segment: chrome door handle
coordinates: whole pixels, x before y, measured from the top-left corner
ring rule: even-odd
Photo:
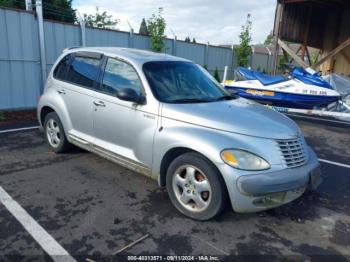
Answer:
[[[60,94],[66,94],[65,90],[64,89],[60,89],[56,91]]]
[[[104,107],[106,106],[104,102],[100,101],[94,101],[94,103],[93,101],[94,105]]]

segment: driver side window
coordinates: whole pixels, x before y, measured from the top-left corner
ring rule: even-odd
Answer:
[[[141,92],[141,82],[136,72],[132,66],[127,63],[112,58],[108,58],[103,77],[101,89],[102,92],[115,96],[118,90],[126,88],[130,88],[135,90],[139,95]]]

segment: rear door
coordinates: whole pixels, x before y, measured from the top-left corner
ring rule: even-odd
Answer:
[[[105,69],[100,81],[100,87],[99,92],[96,92],[94,98],[94,129],[96,138],[95,143],[96,149],[106,151],[103,153],[112,154],[114,158],[132,160],[137,164],[149,168],[152,162],[152,157],[153,139],[157,126],[159,104],[149,103],[142,105],[131,102],[119,100],[116,96],[116,90],[124,88],[133,88],[137,93],[145,95],[141,79],[133,66],[127,62],[113,58],[105,57]]]
[[[74,139],[83,144],[87,145],[93,142],[94,138],[93,121],[93,94],[95,91],[97,78],[100,70],[101,54],[90,52],[77,52],[71,54],[65,58],[65,64],[69,66],[61,70],[58,65],[56,75],[59,80],[56,86],[58,92],[63,99],[71,122],[72,130],[66,130],[71,139]]]

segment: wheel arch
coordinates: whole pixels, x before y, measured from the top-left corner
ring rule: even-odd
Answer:
[[[224,179],[220,171],[212,160],[207,157],[202,153],[198,151],[188,147],[176,147],[169,149],[164,155],[164,156],[161,161],[160,167],[159,178],[159,185],[162,187],[166,186],[166,174],[170,164],[175,159],[181,155],[188,153],[195,153],[199,155],[203,158],[207,160],[217,171],[223,181],[224,181]]]
[[[40,111],[39,118],[41,124],[43,127],[45,119],[48,114],[52,112],[56,112],[52,107],[45,105],[47,106],[43,106]]]

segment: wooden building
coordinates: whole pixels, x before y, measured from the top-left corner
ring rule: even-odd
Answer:
[[[281,48],[286,56],[289,55],[293,59],[295,63],[305,67],[310,63],[314,69],[319,70],[324,74],[332,73],[332,72],[345,75],[350,76],[350,0],[278,0],[276,8],[275,19],[274,34],[276,38],[275,45],[276,50]],[[308,47],[320,49],[318,57],[311,57]],[[300,46],[296,52],[287,46],[290,42],[299,44]],[[277,61],[277,57],[274,58],[274,68],[276,68]]]

